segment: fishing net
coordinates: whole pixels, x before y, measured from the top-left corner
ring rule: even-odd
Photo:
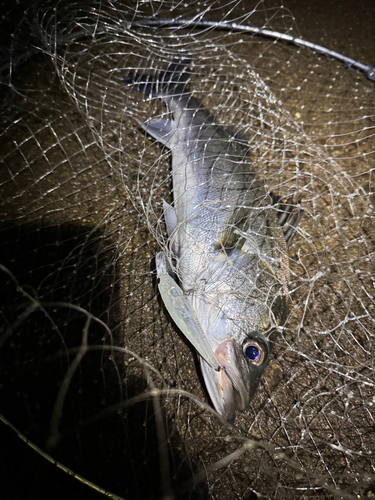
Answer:
[[[2,446],[2,469],[8,473],[16,467],[29,495],[46,499],[47,484],[57,499],[79,482],[65,483],[72,471],[106,495],[124,498],[273,498],[357,498],[375,496],[374,251],[374,201],[373,168],[375,145],[374,82],[338,62],[308,50],[224,26],[230,22],[272,30],[285,35],[300,36],[290,10],[274,1],[115,2],[94,0],[89,2],[43,2],[31,7],[20,3],[5,9],[1,74],[1,233],[0,246],[1,306],[1,412],[4,422],[18,431],[17,444],[7,433],[2,442],[20,451],[14,463]],[[170,152],[141,130],[136,121],[167,116],[163,101],[135,92],[126,82],[130,73],[156,75],[179,58],[191,59],[191,90],[223,127],[234,127],[247,135],[252,164],[269,191],[285,199],[297,195],[304,213],[290,248],[290,312],[273,349],[272,358],[249,409],[237,415],[234,425],[225,424],[207,403],[193,355],[167,318],[155,286],[154,254],[169,247],[162,201],[173,202]],[[31,465],[44,453],[59,464],[50,470],[41,465],[34,478]],[[98,493],[87,487],[84,498]],[[205,21],[221,22],[220,30]],[[59,466],[64,471],[52,481]],[[30,440],[31,452],[21,439]],[[12,482],[13,493],[22,486]]]

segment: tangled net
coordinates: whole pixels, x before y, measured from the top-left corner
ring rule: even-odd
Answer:
[[[43,2],[28,11],[13,30],[11,64],[2,64],[1,185],[1,306],[2,326],[0,339],[1,417],[38,448],[110,497],[130,498],[290,498],[355,498],[375,496],[374,249],[374,190],[372,174],[375,146],[374,83],[341,65],[316,54],[271,40],[203,27],[188,21],[185,26],[139,26],[144,18],[208,20],[256,25],[287,33],[297,33],[289,11],[271,2],[192,2],[187,5],[172,0],[117,3],[95,0],[88,2]],[[193,61],[191,89],[223,126],[243,130],[248,136],[253,165],[269,191],[286,198],[297,193],[305,212],[290,250],[292,307],[250,409],[237,417],[235,425],[225,425],[206,401],[191,352],[167,320],[156,292],[152,261],[159,249],[168,247],[162,200],[172,201],[170,153],[141,131],[136,121],[166,114],[162,102],[134,92],[124,83],[130,72],[156,73],[181,56]],[[42,52],[47,56],[31,58],[32,52]],[[41,475],[39,487],[48,480]]]

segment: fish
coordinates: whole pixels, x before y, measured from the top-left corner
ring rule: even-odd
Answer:
[[[269,360],[279,329],[285,322],[288,315],[288,283],[290,279],[288,250],[303,212],[295,195],[285,201],[276,195],[267,192],[264,182],[254,169],[249,142],[245,133],[232,127],[225,128],[190,90],[191,64],[190,60],[171,61],[167,68],[153,75],[141,71],[131,72],[125,82],[151,99],[161,98],[167,108],[167,114],[145,121],[136,120],[144,131],[170,150],[172,159],[173,202],[162,201],[169,242],[169,252],[159,252],[157,256],[157,274],[161,296],[173,320],[196,349],[207,393],[215,410],[227,421],[233,423],[237,412],[243,412],[249,407]]]
[[[164,252],[160,252],[155,256],[156,264],[158,287],[161,296],[167,310],[175,323],[200,354],[212,368],[217,371],[221,369],[217,361],[216,357],[195,313],[188,298],[185,296],[184,292],[172,276],[173,272],[169,264],[167,256]]]

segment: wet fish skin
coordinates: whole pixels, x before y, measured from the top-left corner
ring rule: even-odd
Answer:
[[[229,421],[234,421],[236,411],[245,411],[253,397],[268,361],[273,343],[277,335],[277,326],[284,324],[288,311],[286,298],[289,275],[287,245],[278,216],[286,211],[280,203],[278,210],[253,168],[247,144],[217,122],[213,116],[189,91],[190,70],[187,61],[172,64],[157,78],[138,74],[132,75],[128,81],[137,90],[154,97],[161,97],[168,107],[169,117],[140,124],[147,132],[171,150],[174,201],[172,206],[164,202],[164,211],[171,247],[177,262],[177,271],[182,289],[189,299],[204,332],[222,369],[218,373],[200,356],[200,364],[207,389],[215,409]],[[284,227],[289,230],[288,242],[293,235],[293,229],[299,221],[302,212],[292,209],[285,218]]]
[[[199,352],[202,357],[213,369],[217,371],[221,368],[213,352],[209,342],[192,307],[188,298],[184,297],[183,291],[172,277],[168,269],[169,268],[167,255],[163,252],[159,252],[156,256],[156,263],[158,286],[160,294],[167,310],[175,323],[193,345]]]

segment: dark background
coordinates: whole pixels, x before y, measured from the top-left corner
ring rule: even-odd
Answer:
[[[375,2],[371,0],[356,2],[352,0],[312,0],[308,1],[288,0],[282,3],[294,16],[302,38],[340,52],[369,64],[375,64]],[[0,422],[0,499],[36,498],[45,499],[49,498],[90,499],[103,498],[103,495],[94,491],[47,462],[18,438],[16,434]],[[0,27],[2,48],[2,58],[6,61],[8,45],[13,26],[17,26],[25,6],[30,5],[28,1],[17,5],[13,2],[1,2],[2,23]],[[265,3],[266,8],[272,6],[272,0]],[[278,1],[275,5],[280,5]]]

